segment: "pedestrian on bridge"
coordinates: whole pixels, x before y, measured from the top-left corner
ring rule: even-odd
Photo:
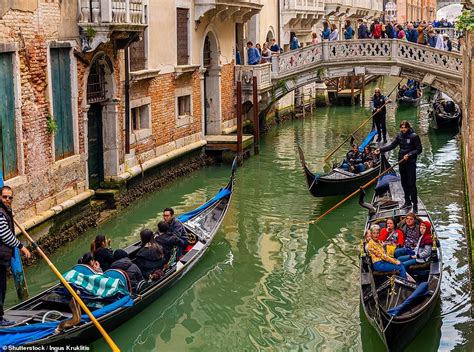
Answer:
[[[381,90],[377,87],[374,91],[374,94],[371,99],[370,104],[372,110],[373,116],[373,126],[375,126],[377,130],[377,134],[378,136],[376,141],[379,142],[383,139],[383,143],[387,143],[386,117],[386,104],[390,102],[388,98],[381,94]]]

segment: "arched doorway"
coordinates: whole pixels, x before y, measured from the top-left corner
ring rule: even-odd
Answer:
[[[266,42],[270,44],[268,45],[272,45],[272,40],[274,39],[274,35],[272,30],[269,30],[267,33],[266,38]]]
[[[88,174],[89,188],[96,189],[100,187],[100,183],[104,181],[105,170],[104,155],[104,125],[109,125],[103,122],[111,110],[109,105],[112,104],[113,83],[112,78],[113,67],[109,58],[104,54],[99,54],[93,59],[87,81],[87,103],[89,107],[87,114],[88,124],[87,130],[88,162]]]
[[[204,77],[204,102],[205,106],[204,113],[204,135],[216,135],[221,134],[221,115],[220,92],[220,79],[219,54],[217,42],[215,35],[209,31],[205,38],[203,49],[203,66],[206,70]]]

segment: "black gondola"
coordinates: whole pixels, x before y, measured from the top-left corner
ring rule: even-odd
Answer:
[[[388,351],[402,351],[417,335],[430,318],[439,298],[442,273],[442,253],[434,226],[432,226],[434,243],[433,247],[432,260],[427,263],[419,264],[409,267],[409,271],[415,277],[417,284],[413,283],[398,276],[394,273],[384,273],[372,271],[370,258],[366,254],[361,248],[360,267],[360,297],[364,312],[368,320],[378,333],[384,342]],[[401,222],[407,211],[399,208],[404,202],[404,195],[400,181],[390,182],[388,189],[381,194],[375,195],[372,204],[363,203],[363,194],[360,199],[361,205],[369,209],[369,214],[365,227],[366,231],[371,225],[376,223],[383,226],[385,218],[392,217]],[[427,283],[427,293],[420,298],[402,314],[395,316],[390,315],[387,311],[405,301],[423,281]],[[429,221],[433,225],[430,216],[421,200],[417,200],[419,211],[417,215],[421,221]]]
[[[380,169],[380,161],[376,162],[373,167],[360,173],[352,173],[341,168],[342,163],[333,168],[330,172],[321,175],[312,173],[309,169],[305,161],[303,150],[298,146],[299,157],[303,168],[308,186],[308,189],[313,196],[318,197],[341,195],[347,195],[353,192],[366,183],[376,177]]]
[[[401,93],[399,90],[397,93],[396,99],[399,104],[403,104],[407,105],[418,106],[420,103],[422,95],[422,91],[421,90],[417,90],[417,98],[409,97],[401,94]]]
[[[450,97],[443,93],[438,90],[433,99],[434,101],[430,110],[430,116],[432,123],[433,127],[438,128],[454,127],[458,125],[460,120],[461,115],[461,111],[459,107]]]
[[[102,316],[97,319],[106,330],[110,331],[129,320],[158,298],[167,288],[176,282],[194,266],[207,250],[221,224],[230,205],[235,178],[236,162],[234,161],[232,168],[232,174],[228,183],[215,197],[195,210],[186,214],[187,218],[183,222],[189,235],[197,239],[194,245],[165,272],[163,277],[159,280],[146,285],[138,294],[132,294],[133,305],[120,307]],[[47,322],[59,322],[71,316],[71,311],[68,305],[69,300],[57,300],[59,284],[5,311],[5,318],[18,322],[14,328],[35,324]],[[22,343],[23,346],[62,346],[67,345],[74,346],[88,344],[101,336],[91,321],[82,321],[79,325],[69,328],[57,334],[51,334],[36,340]],[[132,259],[140,247],[140,242],[124,248]],[[0,346],[2,346],[3,333],[10,328],[0,329]],[[55,297],[54,301],[50,297]]]

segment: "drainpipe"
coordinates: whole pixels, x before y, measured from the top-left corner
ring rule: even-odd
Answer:
[[[125,86],[124,84],[125,92],[125,153],[128,154],[130,153],[130,95],[129,64],[129,48],[130,42],[125,49]]]
[[[280,47],[280,49],[282,44],[281,41],[281,0],[278,0],[277,3],[277,16],[278,34],[278,44]]]

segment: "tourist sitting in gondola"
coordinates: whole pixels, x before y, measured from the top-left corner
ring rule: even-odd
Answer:
[[[431,225],[429,221],[422,221],[419,227],[420,237],[414,250],[414,255],[407,255],[399,256],[397,259],[407,268],[412,265],[420,263],[425,263],[431,260],[431,256],[433,244],[433,240],[431,234]]]
[[[108,270],[113,261],[114,261],[113,256],[113,252],[110,246],[110,240],[107,240],[106,235],[97,235],[95,239],[91,245],[91,251],[93,254],[95,260],[98,261],[103,271]]]
[[[161,221],[158,225],[158,232],[155,237],[156,242],[162,246],[165,260],[167,262],[169,261],[172,251],[176,246],[177,252],[177,256],[181,257],[188,244],[179,237],[170,231],[170,227],[166,221]]]
[[[419,98],[420,94],[419,95],[419,90],[414,86],[413,86],[409,88],[408,89],[404,94],[404,96],[415,99]]]
[[[188,237],[187,232],[184,226],[181,221],[180,221],[173,215],[175,214],[173,209],[171,208],[165,208],[163,211],[163,220],[168,223],[168,224],[170,228],[170,232],[174,233],[176,235],[188,244]]]
[[[403,232],[399,229],[396,228],[395,222],[393,218],[388,218],[386,221],[386,227],[381,229],[380,234],[380,240],[383,244],[386,252],[389,256],[394,257],[395,252],[396,248],[401,248],[404,246],[405,240]]]
[[[78,264],[82,264],[87,266],[91,268],[94,272],[98,273],[102,273],[103,271],[98,261],[94,259],[94,258],[92,254],[93,253],[87,252],[78,260]]]
[[[362,160],[366,169],[368,169],[373,168],[376,163],[378,162],[379,156],[374,154],[370,145],[366,145],[362,154]]]
[[[118,249],[114,251],[113,257],[114,261],[111,266],[111,269],[119,269],[125,271],[127,274],[133,291],[135,292],[138,285],[144,278],[140,269],[137,265],[133,263],[129,257],[126,251],[122,249]]]
[[[403,233],[405,237],[405,242],[404,247],[396,249],[395,254],[395,258],[405,255],[415,255],[414,249],[416,248],[420,235],[420,230],[416,220],[416,216],[413,212],[409,212],[406,216],[405,220],[400,224],[399,228]]]
[[[371,234],[371,238],[367,246],[367,251],[372,261],[372,266],[373,270],[381,272],[386,272],[399,271],[399,275],[403,278],[407,278],[405,267],[397,260],[391,257],[386,253],[382,243],[379,238],[380,234],[380,229],[379,225],[372,225],[370,228]]]
[[[443,110],[447,113],[454,113],[456,111],[456,107],[454,102],[452,101],[445,101],[447,100],[441,102],[441,103]]]
[[[346,158],[342,164],[341,167],[342,169],[355,173],[359,173],[364,171],[365,169],[363,162],[363,158],[362,153],[359,152],[357,144],[353,144],[351,150],[346,154]]]
[[[136,255],[135,263],[140,269],[143,275],[146,280],[150,279],[150,275],[154,273],[157,269],[162,269],[166,262],[161,245],[156,242],[154,238],[154,232],[148,229],[145,229],[140,232],[141,244],[142,247],[139,250]]]

